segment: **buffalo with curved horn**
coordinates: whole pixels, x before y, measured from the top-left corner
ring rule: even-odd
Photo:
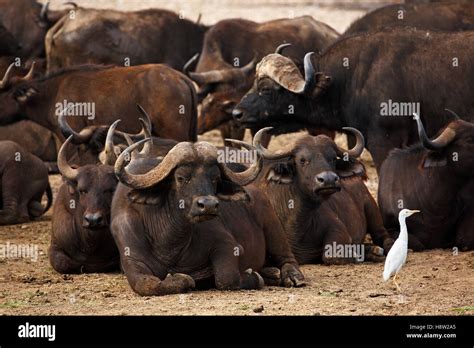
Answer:
[[[268,202],[260,191],[251,185],[260,172],[262,160],[258,154],[255,162],[242,172],[233,172],[229,163],[219,162],[218,148],[206,142],[191,143],[182,142],[173,147],[163,158],[135,158],[125,167],[126,161],[130,154],[150,139],[145,139],[132,145],[120,154],[115,164],[115,172],[120,182],[112,205],[112,232],[119,248],[126,246],[133,250],[132,255],[122,254],[121,263],[132,289],[141,295],[161,295],[183,292],[212,280],[218,289],[257,289],[266,284],[289,286],[302,286],[304,279],[290,250],[288,242],[277,218]],[[244,144],[247,151],[257,151],[251,144]],[[266,265],[265,259],[273,261]]]
[[[89,164],[77,167],[70,165],[66,155],[68,147],[72,145],[73,135],[69,136],[61,148],[58,155],[58,167],[64,182],[60,188],[53,209],[51,244],[49,250],[49,259],[52,266],[58,273],[108,272],[118,269],[119,255],[110,231],[110,210],[113,194],[117,184],[117,180],[114,174],[113,165],[116,159],[116,153],[109,147],[113,145],[113,134],[119,122],[117,119],[110,127],[107,133],[107,139],[105,164]]]
[[[380,172],[378,198],[385,226],[393,236],[397,236],[399,227],[397,219],[399,211],[403,208],[415,208],[421,210],[420,216],[415,216],[407,221],[408,233],[408,247],[416,251],[435,248],[449,248],[456,247],[460,250],[474,250],[474,234],[472,230],[474,219],[474,124],[459,119],[449,122],[433,139],[428,136],[420,116],[415,114],[420,143],[403,149],[392,150],[382,165]],[[403,201],[403,207],[399,206]]]
[[[351,262],[372,261],[383,261],[383,252],[388,252],[394,241],[385,230],[377,205],[363,182],[366,177],[364,165],[357,159],[364,150],[364,138],[359,130],[346,126],[344,130],[355,137],[356,143],[353,148],[347,149],[340,147],[329,137],[322,135],[313,137],[308,135],[301,138],[291,148],[278,152],[269,151],[259,143],[263,132],[272,131],[271,126],[262,129],[254,139],[254,145],[265,161],[261,174],[256,181],[257,186],[265,193],[277,214],[292,245],[292,249],[299,263],[314,263],[339,264]],[[353,254],[337,254],[335,248],[339,245],[344,248],[353,248]],[[363,244],[367,232],[371,235],[374,244]]]

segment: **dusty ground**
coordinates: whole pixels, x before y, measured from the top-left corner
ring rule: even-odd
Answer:
[[[36,262],[26,258],[0,258],[0,314],[87,314],[140,315],[144,314],[181,315],[260,315],[264,314],[277,315],[359,315],[363,314],[376,315],[428,314],[439,315],[474,314],[474,252],[467,252],[457,255],[450,250],[435,250],[427,252],[409,254],[408,261],[401,274],[402,295],[398,294],[391,283],[382,283],[383,264],[368,263],[364,264],[341,266],[305,265],[302,269],[307,279],[307,287],[292,289],[268,287],[260,291],[245,291],[225,292],[213,290],[157,298],[137,296],[129,287],[124,274],[98,274],[63,276],[56,273],[50,266],[46,255],[49,239],[51,211],[39,221],[21,225],[0,227],[0,246],[7,243],[38,245],[39,256]],[[244,17],[260,21],[292,15],[310,14],[342,31],[355,19],[371,8],[380,5],[384,1],[306,1],[296,6],[296,0],[224,1],[185,0],[173,1],[76,0],[80,5],[127,10],[157,6],[183,12],[192,19],[202,12],[204,22],[210,24],[225,17]],[[363,158],[369,173],[367,185],[374,196],[377,188],[377,179],[369,153],[364,153]],[[286,146],[298,137],[300,133],[277,137],[272,141],[271,148]],[[213,131],[200,138],[221,145],[219,134]],[[60,183],[60,177],[52,176],[51,181],[56,191]],[[343,138],[338,136],[338,143],[343,144]],[[60,0],[52,0],[54,6]]]

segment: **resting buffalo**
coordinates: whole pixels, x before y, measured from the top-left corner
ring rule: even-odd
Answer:
[[[394,242],[384,227],[378,207],[362,180],[366,178],[364,165],[357,160],[364,148],[364,138],[356,129],[344,128],[358,138],[355,147],[349,150],[338,147],[331,138],[324,135],[313,137],[308,135],[300,139],[293,148],[283,152],[273,153],[258,144],[261,140],[255,137],[254,144],[262,153],[265,163],[262,173],[256,182],[260,189],[265,192],[284,227],[296,258],[300,264],[305,263],[323,262],[327,264],[339,264],[366,260],[373,261],[383,261],[383,251],[388,252]],[[363,244],[367,233],[369,233],[374,243],[381,246],[384,250],[370,243]],[[340,253],[343,248],[345,252]]]
[[[36,124],[36,123],[29,121],[21,121],[10,125],[1,127],[0,128],[0,140],[8,140],[17,142],[24,150],[31,153],[41,159],[50,169],[50,171],[56,172],[54,162],[56,162],[57,152],[57,142],[55,136],[45,128]]]
[[[452,1],[433,3],[423,3],[419,2],[407,4],[395,4],[386,6],[375,10],[367,14],[350,25],[350,26],[343,35],[348,35],[372,31],[377,31],[384,28],[406,26],[413,27],[418,29],[448,31],[462,31],[474,29],[474,3],[470,0],[465,2],[457,0]]]
[[[0,225],[22,223],[41,216],[50,208],[52,201],[52,193],[48,179],[48,170],[41,160],[32,154],[25,150],[19,145],[12,141],[0,141],[0,175],[1,179],[0,184],[1,201],[0,210]],[[46,208],[42,206],[41,201],[45,191],[47,196],[47,203]]]
[[[164,65],[145,65],[130,67],[107,67],[95,65],[79,66],[58,71],[41,78],[32,78],[34,66],[24,78],[11,77],[11,65],[0,83],[0,124],[4,125],[23,119],[30,119],[55,133],[60,139],[64,139],[55,116],[65,110],[69,122],[74,129],[81,129],[87,126],[110,124],[118,118],[124,120],[119,127],[130,132],[138,132],[138,114],[136,110],[136,103],[141,104],[151,115],[152,126],[158,136],[179,140],[196,140],[196,100],[194,86],[186,76]]]
[[[100,64],[112,64],[120,66],[129,65],[137,65],[153,63],[163,63],[180,70],[190,57],[201,50],[204,35],[207,30],[206,26],[181,18],[175,13],[166,10],[156,9],[150,9],[133,12],[121,12],[108,9],[102,10],[78,8],[73,15],[63,17],[48,33],[45,41],[48,60],[48,72],[69,66],[89,63]]]
[[[308,16],[291,19],[280,19],[262,23],[258,23],[242,19],[235,19],[223,20],[214,25],[205,35],[204,44],[195,72],[188,75],[201,87],[200,96],[202,100],[201,111],[198,121],[198,133],[200,134],[220,126],[221,131],[224,138],[235,135],[228,131],[234,129],[232,117],[232,109],[239,101],[252,85],[254,78],[255,62],[274,51],[276,47],[284,43],[289,43],[278,48],[282,50],[286,45],[285,54],[294,59],[301,59],[305,53],[311,50],[322,50],[338,38],[339,34],[329,26]],[[240,131],[241,139],[244,131]]]
[[[113,151],[109,151],[109,155],[104,164],[94,165],[89,164],[75,169],[69,165],[66,156],[66,148],[72,140],[72,136],[65,141],[58,154],[58,167],[65,181],[59,190],[53,209],[51,242],[49,252],[50,263],[55,270],[60,273],[104,272],[118,269],[119,261],[118,251],[109,229],[111,202],[117,183],[113,167],[116,158]],[[114,130],[118,122],[117,120],[111,127],[108,135],[109,143],[113,135]]]
[[[48,9],[49,1],[42,5],[35,0],[0,0],[0,22],[15,39],[20,48],[14,54],[26,59],[36,57],[44,56],[45,52],[44,41],[46,33],[50,27],[56,23],[60,18],[68,12],[68,10],[52,11]],[[0,43],[6,38],[1,34]],[[76,5],[72,3],[68,3],[74,6]]]
[[[434,140],[430,140],[427,136],[420,118],[416,117],[421,144],[416,144],[404,149],[394,149],[381,166],[378,197],[385,225],[395,235],[398,231],[398,225],[397,218],[399,210],[409,206],[418,209],[422,212],[407,220],[409,249],[417,250],[452,247],[456,246],[461,250],[474,250],[474,235],[473,231],[474,217],[474,124],[460,120],[451,121],[439,134]]]
[[[233,111],[233,117],[247,127],[273,126],[276,134],[293,131],[310,126],[338,130],[345,126],[358,128],[366,139],[366,146],[371,153],[378,170],[391,149],[408,145],[417,141],[417,134],[410,126],[410,115],[414,110],[430,117],[425,121],[429,132],[434,134],[450,119],[443,111],[446,107],[467,115],[474,107],[474,100],[471,92],[474,88],[474,71],[472,60],[474,53],[474,32],[438,33],[405,29],[395,29],[344,38],[334,44],[312,62],[311,54],[305,55],[305,78],[301,75],[296,65],[288,58],[278,54],[269,54],[257,66],[254,85]]]
[[[240,172],[234,172],[222,162],[218,162],[218,151],[213,145],[203,142],[192,143],[186,142],[179,143],[161,160],[153,158],[132,161],[125,169],[124,161],[140,142],[121,153],[115,164],[115,172],[120,181],[112,205],[112,232],[121,256],[121,265],[133,290],[141,295],[161,295],[183,292],[196,286],[208,287],[213,283],[219,289],[257,289],[263,286],[262,275],[267,282],[286,286],[301,285],[304,279],[298,267],[277,217],[262,193],[255,188],[242,186],[250,183],[258,174],[261,167],[261,158],[257,158],[249,168]]]

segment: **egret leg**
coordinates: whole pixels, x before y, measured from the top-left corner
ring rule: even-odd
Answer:
[[[393,278],[393,283],[394,283],[396,287],[398,292],[401,293],[401,289],[399,285],[396,281],[396,276],[397,278],[398,273],[395,273],[395,276]]]

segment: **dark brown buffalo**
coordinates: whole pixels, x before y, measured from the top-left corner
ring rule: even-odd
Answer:
[[[1,201],[0,214],[0,225],[22,223],[41,216],[50,208],[52,201],[52,194],[48,179],[48,169],[39,158],[30,153],[13,141],[0,141],[0,175],[1,179],[0,184]],[[47,195],[47,204],[44,208],[41,203],[42,198],[45,191]]]
[[[0,127],[0,140],[8,140],[17,142],[22,148],[36,156],[46,163],[49,166],[56,162],[57,150],[57,142],[55,136],[45,128],[31,121],[21,121],[10,125]]]
[[[188,59],[201,50],[204,34],[208,27],[179,17],[176,13],[159,9],[150,9],[133,12],[121,12],[108,9],[102,10],[78,8],[72,16],[66,16],[49,31],[45,41],[48,60],[48,72],[69,66],[89,63],[100,64],[112,64],[120,66],[135,65],[154,63],[164,63],[180,71]]]
[[[48,9],[47,2],[43,5],[35,0],[0,0],[0,23],[15,39],[19,47],[19,51],[12,53],[26,59],[44,56],[45,52],[44,40],[47,31],[53,25],[64,15],[68,12],[68,10],[52,11]],[[1,35],[0,42],[3,42],[5,36]]]
[[[411,109],[419,107],[422,115],[427,115],[425,121],[428,131],[433,134],[449,121],[450,117],[444,111],[445,107],[457,111],[469,120],[473,113],[469,114],[474,107],[474,99],[471,92],[474,88],[474,50],[474,31],[453,33],[438,33],[408,29],[392,29],[385,31],[365,34],[342,39],[331,46],[312,62],[310,53],[306,55],[305,78],[301,75],[297,67],[290,59],[278,54],[267,55],[257,66],[255,83],[233,112],[235,118],[248,127],[273,126],[273,134],[289,132],[310,126],[338,130],[345,126],[358,128],[366,139],[366,146],[371,153],[378,170],[390,150],[417,142],[418,135],[410,125]]]
[[[14,55],[18,53],[20,48],[20,44],[17,42],[15,37],[0,23],[0,56],[7,56]]]
[[[269,282],[286,286],[301,285],[304,279],[298,267],[277,217],[262,193],[254,187],[242,188],[257,176],[262,164],[259,158],[247,169],[241,172],[234,172],[224,163],[218,163],[218,151],[213,145],[203,142],[193,143],[183,142],[178,144],[161,160],[152,158],[133,161],[124,169],[124,160],[139,143],[131,146],[120,155],[115,165],[115,172],[122,184],[118,186],[112,205],[112,232],[120,252],[122,267],[133,290],[141,295],[161,295],[183,292],[196,286],[214,286],[220,289],[256,289],[263,286],[263,280],[259,273]]]
[[[64,139],[57,121],[57,115],[66,110],[74,115],[68,117],[68,121],[73,129],[82,129],[88,126],[109,124],[119,118],[123,120],[119,127],[128,132],[138,132],[139,126],[136,103],[141,104],[150,114],[154,134],[164,138],[183,140],[196,140],[196,99],[193,84],[186,76],[164,65],[145,65],[130,67],[107,67],[94,65],[92,66],[81,66],[58,71],[41,78],[33,79],[31,70],[24,78],[10,77],[9,69],[0,83],[0,124],[3,125],[15,122],[21,119],[28,119],[41,125],[55,133],[60,139]],[[62,107],[65,102],[78,106],[71,109]]]
[[[364,138],[356,129],[346,128],[357,137],[357,143],[353,149],[348,150],[338,147],[331,138],[324,135],[313,137],[308,135],[298,140],[293,148],[277,153],[273,153],[255,143],[266,160],[261,174],[256,182],[259,187],[267,196],[279,218],[292,245],[292,249],[299,264],[312,263],[339,264],[359,261],[383,261],[383,252],[388,252],[394,242],[384,228],[380,212],[373,198],[362,181],[366,178],[364,165],[357,160],[364,148]],[[364,242],[367,233],[369,233],[374,243],[380,247]],[[337,254],[337,250],[343,247],[352,250],[342,254]]]
[[[420,119],[417,118],[418,128],[421,144],[417,144],[405,149],[396,149],[392,151],[381,167],[379,185],[378,199],[386,228],[396,237],[399,231],[398,218],[399,211],[404,208],[412,208],[417,209],[422,212],[407,220],[409,248],[417,251],[426,249],[456,247],[460,250],[474,250],[474,124],[461,120],[451,121],[433,141],[428,138]]]
[[[198,121],[198,133],[201,134],[212,129],[219,127],[224,138],[239,135],[243,138],[243,130],[236,129],[235,123],[232,119],[232,110],[253,84],[255,63],[266,55],[275,51],[276,47],[282,44],[288,43],[277,49],[282,50],[286,45],[285,54],[293,59],[301,60],[305,53],[311,50],[322,50],[337,39],[339,35],[335,30],[323,23],[315,20],[309,16],[292,19],[280,19],[261,23],[240,19],[233,19],[223,20],[214,25],[205,35],[204,44],[195,72],[188,75],[200,86],[201,109]]]
[[[441,1],[434,3],[425,3],[417,1],[409,4],[395,4],[386,6],[375,10],[367,14],[350,25],[350,26],[343,35],[348,35],[372,31],[377,31],[384,28],[407,26],[427,30],[454,31],[474,30],[474,2],[470,1]]]
[[[110,231],[110,210],[113,194],[117,185],[117,179],[114,173],[113,164],[116,158],[112,151],[106,159],[105,164],[91,164],[75,168],[70,166],[66,157],[66,149],[72,140],[72,136],[65,141],[58,154],[58,167],[63,177],[64,182],[60,188],[53,209],[52,230],[49,257],[52,266],[58,273],[76,273],[103,272],[118,270],[119,262],[118,251]],[[108,138],[112,137],[118,121],[110,127]]]

